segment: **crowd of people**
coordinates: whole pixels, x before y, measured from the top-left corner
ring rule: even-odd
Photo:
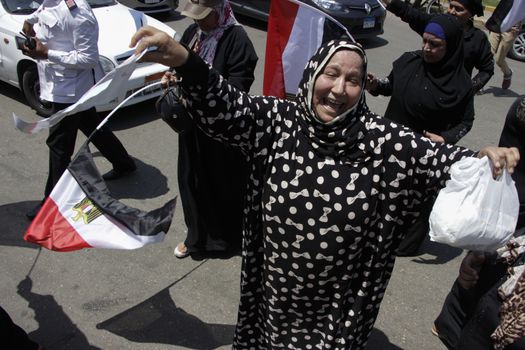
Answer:
[[[510,109],[498,147],[488,146],[476,151],[455,145],[471,128],[474,122],[474,97],[494,74],[494,60],[486,34],[472,25],[472,16],[484,14],[480,0],[451,0],[448,14],[426,15],[402,0],[386,0],[387,8],[398,16],[422,37],[421,50],[402,53],[385,79],[367,71],[368,56],[360,44],[342,38],[323,43],[306,65],[295,100],[249,95],[258,58],[245,30],[237,22],[227,0],[190,0],[183,6],[182,14],[196,21],[184,31],[181,42],[150,26],[140,28],[129,43],[139,53],[150,47],[157,48],[143,55],[143,61],[160,63],[172,68],[163,78],[164,88],[176,90],[177,98],[157,101],[163,120],[179,135],[178,180],[187,231],[187,238],[175,247],[174,255],[180,259],[196,252],[241,251],[242,262],[238,319],[233,341],[233,349],[315,348],[338,349],[361,349],[366,347],[398,255],[414,255],[428,232],[428,216],[439,190],[444,187],[451,165],[466,157],[489,157],[496,177],[506,168],[514,177],[520,193],[520,217],[517,228],[523,227],[524,195],[523,162],[519,163],[525,120],[525,100],[521,96]],[[525,326],[518,309],[524,303],[525,273],[517,277],[517,284],[499,302],[506,312],[490,316],[491,324],[479,321],[484,298],[504,283],[505,271],[481,268],[492,261],[511,267],[523,253],[519,237],[496,257],[472,252],[465,256],[457,279],[432,330],[449,349],[468,349],[473,337],[479,340],[479,349],[516,349],[523,345]],[[68,1],[47,0],[23,26],[24,33],[36,39],[36,48],[23,51],[38,61],[42,89],[41,97],[61,109],[76,101],[96,80],[98,51],[96,47],[97,23],[85,0]],[[50,166],[46,197],[66,167],[74,149],[77,128],[88,135],[95,129],[98,118],[94,109],[80,116],[66,118],[49,132]],[[135,170],[135,163],[108,128],[92,141],[113,164],[113,170],[104,177],[110,181]],[[62,99],[60,84],[46,84],[48,73],[58,64],[75,72],[76,94]],[[384,117],[369,110],[365,94],[391,96]],[[59,24],[36,33],[32,25],[38,21],[43,29],[52,16]],[[503,88],[509,88],[511,72],[504,73]],[[46,35],[63,36],[59,46]],[[6,313],[5,323],[18,329]],[[75,35],[66,34],[67,28],[75,28]],[[513,325],[512,336],[504,330]]]

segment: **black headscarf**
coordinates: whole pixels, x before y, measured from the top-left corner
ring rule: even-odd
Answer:
[[[499,146],[504,147],[518,147],[522,159],[521,159],[512,176],[515,182],[518,193],[520,205],[520,210],[517,227],[518,228],[525,226],[525,96],[521,96],[513,103],[508,112],[503,130],[500,137]]]
[[[442,60],[436,63],[430,63],[424,62],[422,51],[416,51],[411,55],[404,55],[394,63],[395,78],[406,93],[403,100],[405,109],[412,115],[423,119],[432,117],[439,111],[453,110],[458,104],[463,102],[466,97],[471,94],[472,88],[471,80],[464,68],[463,55],[463,30],[455,17],[447,14],[433,16],[429,23],[435,23],[442,27],[446,38],[446,53]],[[417,92],[423,89],[422,93]]]
[[[303,127],[302,129],[312,142],[313,147],[322,155],[337,158],[341,158],[347,161],[354,161],[363,156],[363,150],[356,149],[357,140],[364,135],[359,131],[365,128],[360,118],[370,113],[365,100],[364,88],[367,72],[367,59],[364,51],[358,43],[342,40],[333,40],[321,46],[308,62],[298,89],[297,98],[303,112],[299,119]],[[357,103],[348,110],[329,122],[324,122],[318,119],[312,105],[314,85],[316,80],[334,54],[341,50],[349,50],[357,53],[363,59],[363,76],[361,84],[362,90]]]
[[[459,2],[474,16],[483,16],[484,12],[484,7],[481,0],[456,0]]]

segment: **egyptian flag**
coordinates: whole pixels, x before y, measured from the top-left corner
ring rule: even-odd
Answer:
[[[346,37],[353,41],[352,37],[344,26],[330,16],[316,8],[296,0],[281,0],[277,1],[271,1],[266,48],[263,89],[263,94],[283,98],[296,95],[298,88],[306,63],[324,41],[337,38]]]
[[[48,249],[58,251],[71,251],[88,248],[136,249],[150,243],[162,242],[170,226],[174,212],[176,199],[170,201],[160,208],[149,212],[145,212],[125,205],[112,197],[94,162],[87,141],[81,148],[78,153],[60,179],[27,230],[24,237],[26,241],[38,244]]]
[[[499,33],[508,31],[515,25],[519,22],[525,20],[525,0],[501,0],[498,4],[490,18],[487,21],[485,25],[487,29],[493,32]]]

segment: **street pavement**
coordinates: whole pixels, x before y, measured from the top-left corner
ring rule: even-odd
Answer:
[[[0,304],[29,335],[50,350],[82,349],[230,349],[236,318],[239,289],[240,258],[198,256],[177,260],[173,255],[173,248],[185,237],[181,207],[177,208],[173,224],[164,242],[133,251],[94,250],[60,253],[42,250],[21,240],[28,223],[24,215],[41,197],[47,172],[47,151],[44,132],[31,136],[23,134],[14,129],[11,113],[37,119],[17,90],[5,84],[0,84],[0,221],[0,256],[3,266],[0,279]],[[388,288],[367,349],[398,349],[431,350],[446,349],[430,332],[430,328],[457,273],[463,251],[426,241],[418,257],[397,259],[393,277]],[[118,111],[110,124],[138,164],[138,171],[130,177],[109,184],[110,190],[125,203],[143,209],[157,208],[178,194],[177,173],[177,136],[155,115],[152,101]],[[475,98],[476,118],[472,131],[461,141],[462,145],[475,149],[497,143],[507,109],[517,96],[525,92],[525,63],[509,60],[514,76],[512,88],[505,92],[500,89],[502,75],[498,68],[482,95]],[[369,56],[369,70],[381,76],[388,75],[392,62],[405,51],[419,49],[421,39],[395,17],[388,15],[383,36],[362,42]],[[241,19],[253,41],[260,59],[251,93],[261,94],[266,32],[261,24],[247,19]],[[372,111],[383,114],[389,98],[368,96],[367,100]],[[164,20],[181,33],[190,22],[176,14]],[[102,172],[109,170],[109,163],[95,151],[97,165]],[[80,134],[78,145],[86,138]]]

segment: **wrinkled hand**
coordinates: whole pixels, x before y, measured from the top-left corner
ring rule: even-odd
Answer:
[[[365,85],[365,89],[370,92],[376,90],[379,84],[378,80],[373,74],[369,73],[368,72]]]
[[[505,167],[511,175],[512,174],[519,161],[520,157],[519,150],[515,147],[497,147],[489,146],[481,149],[478,153],[478,158],[482,158],[483,156],[487,156],[492,163],[493,167],[493,175],[495,178],[499,177],[502,173]]]
[[[185,47],[180,44],[166,33],[150,26],[144,26],[137,31],[132,38],[129,47],[135,47],[135,53],[139,54],[148,48],[152,47],[156,47],[156,50],[146,53],[141,59],[142,62],[153,62],[160,63],[167,66],[174,67],[179,67],[187,61],[189,53]]]
[[[425,130],[424,132],[423,130],[423,135],[428,138],[434,142],[441,143],[445,143],[445,139],[440,135],[429,132]]]
[[[458,279],[458,283],[465,289],[469,289],[475,286],[479,278],[479,273],[483,264],[485,260],[485,254],[482,252],[469,252],[462,261],[460,267]]]
[[[178,80],[177,81],[177,77],[173,72],[169,71],[166,71],[162,77],[161,80],[161,86],[165,89],[169,87],[169,86],[173,86],[177,84]]]

